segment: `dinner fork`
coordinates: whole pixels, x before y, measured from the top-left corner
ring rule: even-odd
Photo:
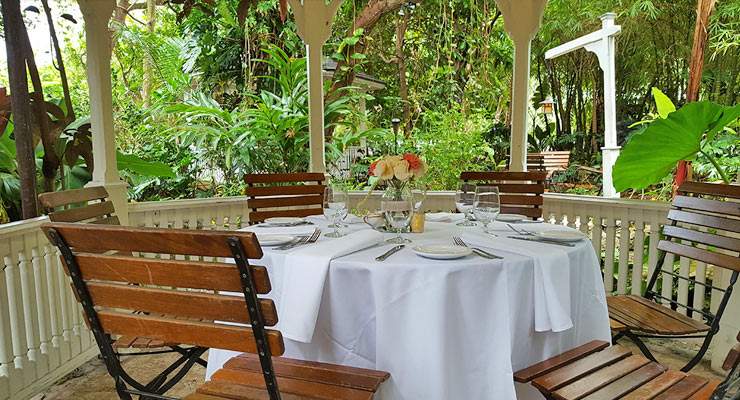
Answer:
[[[503,259],[503,257],[496,255],[476,247],[470,247],[463,241],[461,237],[454,236],[453,239],[454,243],[459,246],[468,247],[475,253],[480,256],[489,259]]]
[[[321,233],[320,229],[316,228],[313,233],[309,236],[302,236],[297,240],[277,248],[277,250],[288,250],[301,245],[313,243],[317,241]]]

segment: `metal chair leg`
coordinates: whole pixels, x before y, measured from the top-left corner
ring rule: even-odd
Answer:
[[[700,362],[707,351],[714,335],[714,334],[711,330],[705,338],[703,343],[696,355],[680,370],[683,372],[688,372],[696,366]]]
[[[625,332],[624,336],[631,340],[640,350],[643,354],[647,358],[654,362],[657,362],[656,358],[653,355],[642,340],[636,335],[630,332]]]

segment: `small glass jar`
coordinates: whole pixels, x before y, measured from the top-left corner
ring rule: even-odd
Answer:
[[[411,233],[423,233],[425,225],[425,212],[417,212],[413,214],[410,226],[411,226]]]

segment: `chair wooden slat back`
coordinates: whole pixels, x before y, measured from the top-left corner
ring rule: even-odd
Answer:
[[[60,248],[65,269],[72,278],[76,296],[81,302],[103,354],[109,349],[110,343],[105,337],[97,335],[96,328],[106,335],[142,336],[157,340],[245,352],[281,355],[285,349],[280,331],[264,328],[277,324],[277,313],[273,301],[255,297],[270,291],[269,279],[265,268],[249,265],[247,259],[261,259],[262,252],[254,234],[245,232],[144,228],[68,223],[50,223],[42,227],[50,241]],[[235,258],[237,264],[183,260],[174,259],[174,255]],[[146,253],[171,254],[173,259],[165,260],[138,256]],[[235,291],[244,294],[240,296],[218,294],[218,291]],[[229,325],[218,321],[242,323],[250,326]],[[263,337],[266,346],[257,343]],[[253,295],[254,309],[249,305]]]
[[[249,174],[244,177],[245,182],[248,186],[245,192],[249,197],[248,205],[251,210],[249,217],[250,224],[259,223],[270,217],[303,217],[313,215],[319,215],[323,213],[322,206],[325,183],[325,176],[321,173],[282,173],[280,174]]]
[[[502,172],[462,172],[460,179],[466,182],[473,181],[478,184],[486,184],[496,186],[499,188],[501,207],[501,213],[513,213],[525,215],[534,219],[542,218],[542,207],[544,200],[543,195],[547,173],[542,171],[516,172],[504,171]]]
[[[55,192],[51,192],[43,193],[38,196],[39,201],[47,214],[50,220],[54,222],[85,222],[89,223],[118,225],[120,223],[118,218],[115,214],[115,210],[113,204],[108,198],[108,194],[105,188],[101,186]]]
[[[740,186],[688,182],[680,187],[668,215],[669,224],[665,226],[663,232],[665,239],[659,242],[658,249],[734,271],[740,271],[740,239],[736,233],[740,233]]]

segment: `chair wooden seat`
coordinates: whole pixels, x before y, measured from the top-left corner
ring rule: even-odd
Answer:
[[[624,324],[629,330],[662,335],[686,335],[694,333],[707,331],[711,328],[700,321],[695,320],[666,307],[636,295],[619,295],[617,296],[609,296],[607,300],[610,318]]]
[[[707,400],[721,382],[671,370],[641,355],[633,355],[631,351],[618,345],[611,346],[605,341],[593,341],[514,373],[514,378],[517,382],[530,383],[535,387],[547,398],[562,400],[598,399],[604,400],[615,399],[643,400],[656,399],[676,399]]]
[[[626,325],[612,318],[611,317],[609,321],[610,323],[610,329],[612,333],[620,332],[626,329]]]
[[[390,375],[386,372],[278,357],[272,357],[273,366],[283,398],[308,399],[341,399],[352,400],[371,399],[380,386]],[[228,361],[223,367],[212,376],[210,381],[198,388],[195,395],[206,395],[221,399],[257,399],[268,398],[258,356],[245,353]],[[200,397],[186,397],[186,399],[197,399]],[[290,395],[295,397],[285,397]]]

